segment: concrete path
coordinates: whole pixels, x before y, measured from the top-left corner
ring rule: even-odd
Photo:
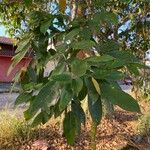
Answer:
[[[13,108],[14,106],[15,99],[16,99],[19,94],[20,93],[13,93],[15,92],[11,93],[7,92],[7,93],[0,92],[0,109],[5,108]],[[122,89],[123,90],[128,93],[130,93],[130,92],[132,88],[132,86],[130,85],[120,85]]]
[[[19,94],[17,93],[0,93],[0,109],[5,108],[13,108],[14,106],[15,99],[16,99]]]

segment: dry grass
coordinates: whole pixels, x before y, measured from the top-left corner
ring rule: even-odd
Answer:
[[[15,143],[15,141],[19,141],[30,140],[31,137],[32,139],[33,133],[31,126],[25,122],[24,117],[23,119],[22,111],[18,110],[19,109],[13,110],[11,110],[5,109],[0,111],[0,149],[4,149],[4,147],[9,145],[10,144]]]

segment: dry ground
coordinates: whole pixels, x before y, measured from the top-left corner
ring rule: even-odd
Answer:
[[[138,120],[139,114],[124,111],[118,108],[116,108],[115,113],[115,118],[110,120],[103,118],[100,125],[98,127],[96,143],[97,143],[97,150],[150,150],[150,145],[146,136],[145,136],[138,134],[137,129]],[[12,141],[7,141],[5,144],[5,142],[0,145],[0,150],[38,150],[37,147],[33,146],[36,141],[46,143],[48,149],[46,147],[40,150],[91,150],[90,149],[90,130],[91,128],[90,123],[87,123],[85,129],[83,126],[81,133],[76,140],[75,145],[72,147],[68,146],[65,139],[60,133],[58,125],[58,122],[52,120],[51,122],[46,125],[35,130],[32,138],[24,139],[17,139],[17,138]],[[6,95],[0,95],[1,103],[2,104],[4,105],[6,101],[4,101],[10,99],[9,94],[4,94]],[[146,111],[150,109],[150,105],[148,101],[148,103],[144,102],[140,103],[141,107],[146,109],[142,111]],[[17,95],[15,94],[14,94],[11,99],[15,99]]]
[[[150,150],[150,146],[147,141],[147,138],[138,134],[136,128],[138,115],[135,113],[129,113],[117,108],[116,112],[115,113],[115,119],[109,120],[105,118],[104,117],[101,123],[98,127],[97,136],[97,150]],[[52,123],[50,123],[35,131],[36,136],[31,139],[25,140],[17,140],[12,143],[7,143],[6,145],[0,146],[0,150],[38,150],[37,148],[33,148],[33,143],[38,140],[42,142],[46,142],[48,146],[48,150],[90,150],[90,124],[86,124],[86,127],[82,129],[82,131],[80,135],[76,140],[74,147],[71,147],[66,144],[66,141],[64,137],[60,134],[57,122],[52,121]],[[46,150],[44,148],[40,150]]]

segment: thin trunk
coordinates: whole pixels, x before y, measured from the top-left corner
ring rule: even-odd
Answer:
[[[97,124],[93,122],[92,124],[91,131],[91,150],[96,150],[96,138],[97,128]]]

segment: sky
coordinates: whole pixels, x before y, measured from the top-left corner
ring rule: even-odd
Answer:
[[[4,26],[0,25],[0,36],[8,36],[8,34],[6,34],[6,30]]]

